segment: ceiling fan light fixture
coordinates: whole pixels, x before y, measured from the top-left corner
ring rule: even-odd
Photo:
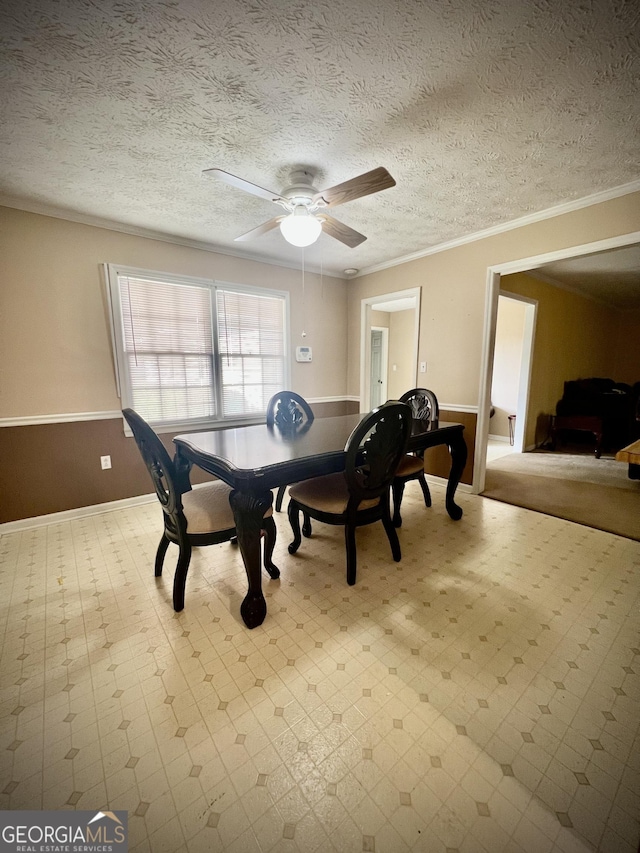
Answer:
[[[292,212],[280,222],[280,230],[286,241],[295,246],[303,248],[313,244],[318,238],[322,230],[322,223],[302,205],[297,205]]]

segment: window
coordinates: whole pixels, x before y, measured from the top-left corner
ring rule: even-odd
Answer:
[[[108,265],[107,269],[120,396],[123,408],[128,405],[153,424],[166,426],[193,425],[215,421],[234,422],[263,416],[269,399],[277,391],[288,387],[287,333],[288,297],[285,293],[196,279],[187,279]]]

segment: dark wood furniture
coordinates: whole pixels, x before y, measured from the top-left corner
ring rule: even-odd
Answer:
[[[604,377],[589,377],[564,382],[562,398],[557,402],[555,414],[560,418],[579,419],[573,422],[578,426],[566,425],[562,429],[583,430],[592,433],[597,442],[596,457],[604,449],[614,452],[640,437],[636,430],[635,418],[640,401],[640,383],[633,386]],[[583,417],[598,419],[590,422],[580,422]],[[570,424],[571,420],[564,423]]]
[[[382,521],[390,544],[393,558],[397,563],[401,557],[399,540],[391,519],[389,503],[391,483],[405,451],[411,428],[411,410],[408,405],[398,402],[388,402],[375,410],[360,422],[347,441],[344,471],[305,480],[290,487],[288,514],[294,538],[288,549],[291,554],[296,553],[301,543],[299,512],[326,524],[345,526],[347,584],[354,585],[356,578],[356,527]]]
[[[314,421],[314,414],[307,401],[297,393],[289,391],[281,391],[271,397],[267,407],[266,416],[267,426],[279,429],[284,432],[291,431],[298,432],[305,424]],[[281,511],[283,499],[287,488],[287,483],[278,487],[275,508],[277,512]]]
[[[431,504],[431,497],[424,471],[424,449],[419,450],[406,454],[401,461],[393,481],[392,486],[394,509],[393,520],[394,526],[399,528],[402,523],[400,510],[405,484],[415,478],[419,481],[427,509]],[[424,423],[432,423],[437,424],[439,419],[439,406],[436,395],[430,389],[420,388],[415,388],[401,395],[400,401],[408,404],[412,410],[413,418]]]
[[[180,550],[174,576],[173,593],[174,611],[181,611],[184,607],[186,580],[193,547],[222,543],[236,538],[234,518],[229,503],[230,488],[223,482],[219,481],[192,490],[188,478],[177,476],[174,464],[165,448],[152,428],[133,409],[124,409],[123,414],[132,431],[135,440],[152,480],[163,511],[164,529],[155,557],[155,577],[162,576],[164,558],[170,543],[175,543]],[[280,572],[271,559],[276,539],[275,523],[270,510],[260,523],[265,533],[264,560],[265,568],[271,578],[277,578]]]
[[[588,415],[556,415],[551,417],[550,427],[551,449],[555,449],[559,435],[568,432],[586,432],[593,435],[595,443],[595,458],[601,458],[603,431],[603,421],[601,417]]]
[[[313,477],[345,470],[345,443],[364,415],[356,414],[327,418],[317,418],[297,431],[282,432],[266,425],[251,426],[180,435],[175,437],[177,474],[188,480],[190,467],[194,464],[217,476],[232,487],[229,500],[233,509],[238,539],[248,577],[248,591],[241,607],[241,615],[249,628],[262,624],[266,615],[266,605],[261,587],[260,552],[260,532],[264,514],[272,504],[271,490],[280,486]],[[455,492],[467,459],[467,450],[463,434],[464,424],[455,423],[425,424],[414,420],[407,449],[417,450],[440,445],[449,447],[452,461],[446,492],[446,507],[451,519],[459,520],[463,511],[454,501]]]

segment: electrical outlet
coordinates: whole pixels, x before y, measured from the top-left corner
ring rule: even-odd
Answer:
[[[111,469],[112,465],[111,463],[111,459],[110,455],[105,455],[100,457],[100,461],[102,470]]]
[[[427,362],[423,361],[421,362],[420,363],[420,372],[422,373],[426,373],[426,363]]]

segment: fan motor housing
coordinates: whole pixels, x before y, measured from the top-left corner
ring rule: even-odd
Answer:
[[[282,195],[293,206],[301,205],[307,207],[311,207],[314,197],[318,192],[312,185],[313,175],[309,172],[305,170],[297,170],[292,172],[290,177],[291,185],[282,191]]]

